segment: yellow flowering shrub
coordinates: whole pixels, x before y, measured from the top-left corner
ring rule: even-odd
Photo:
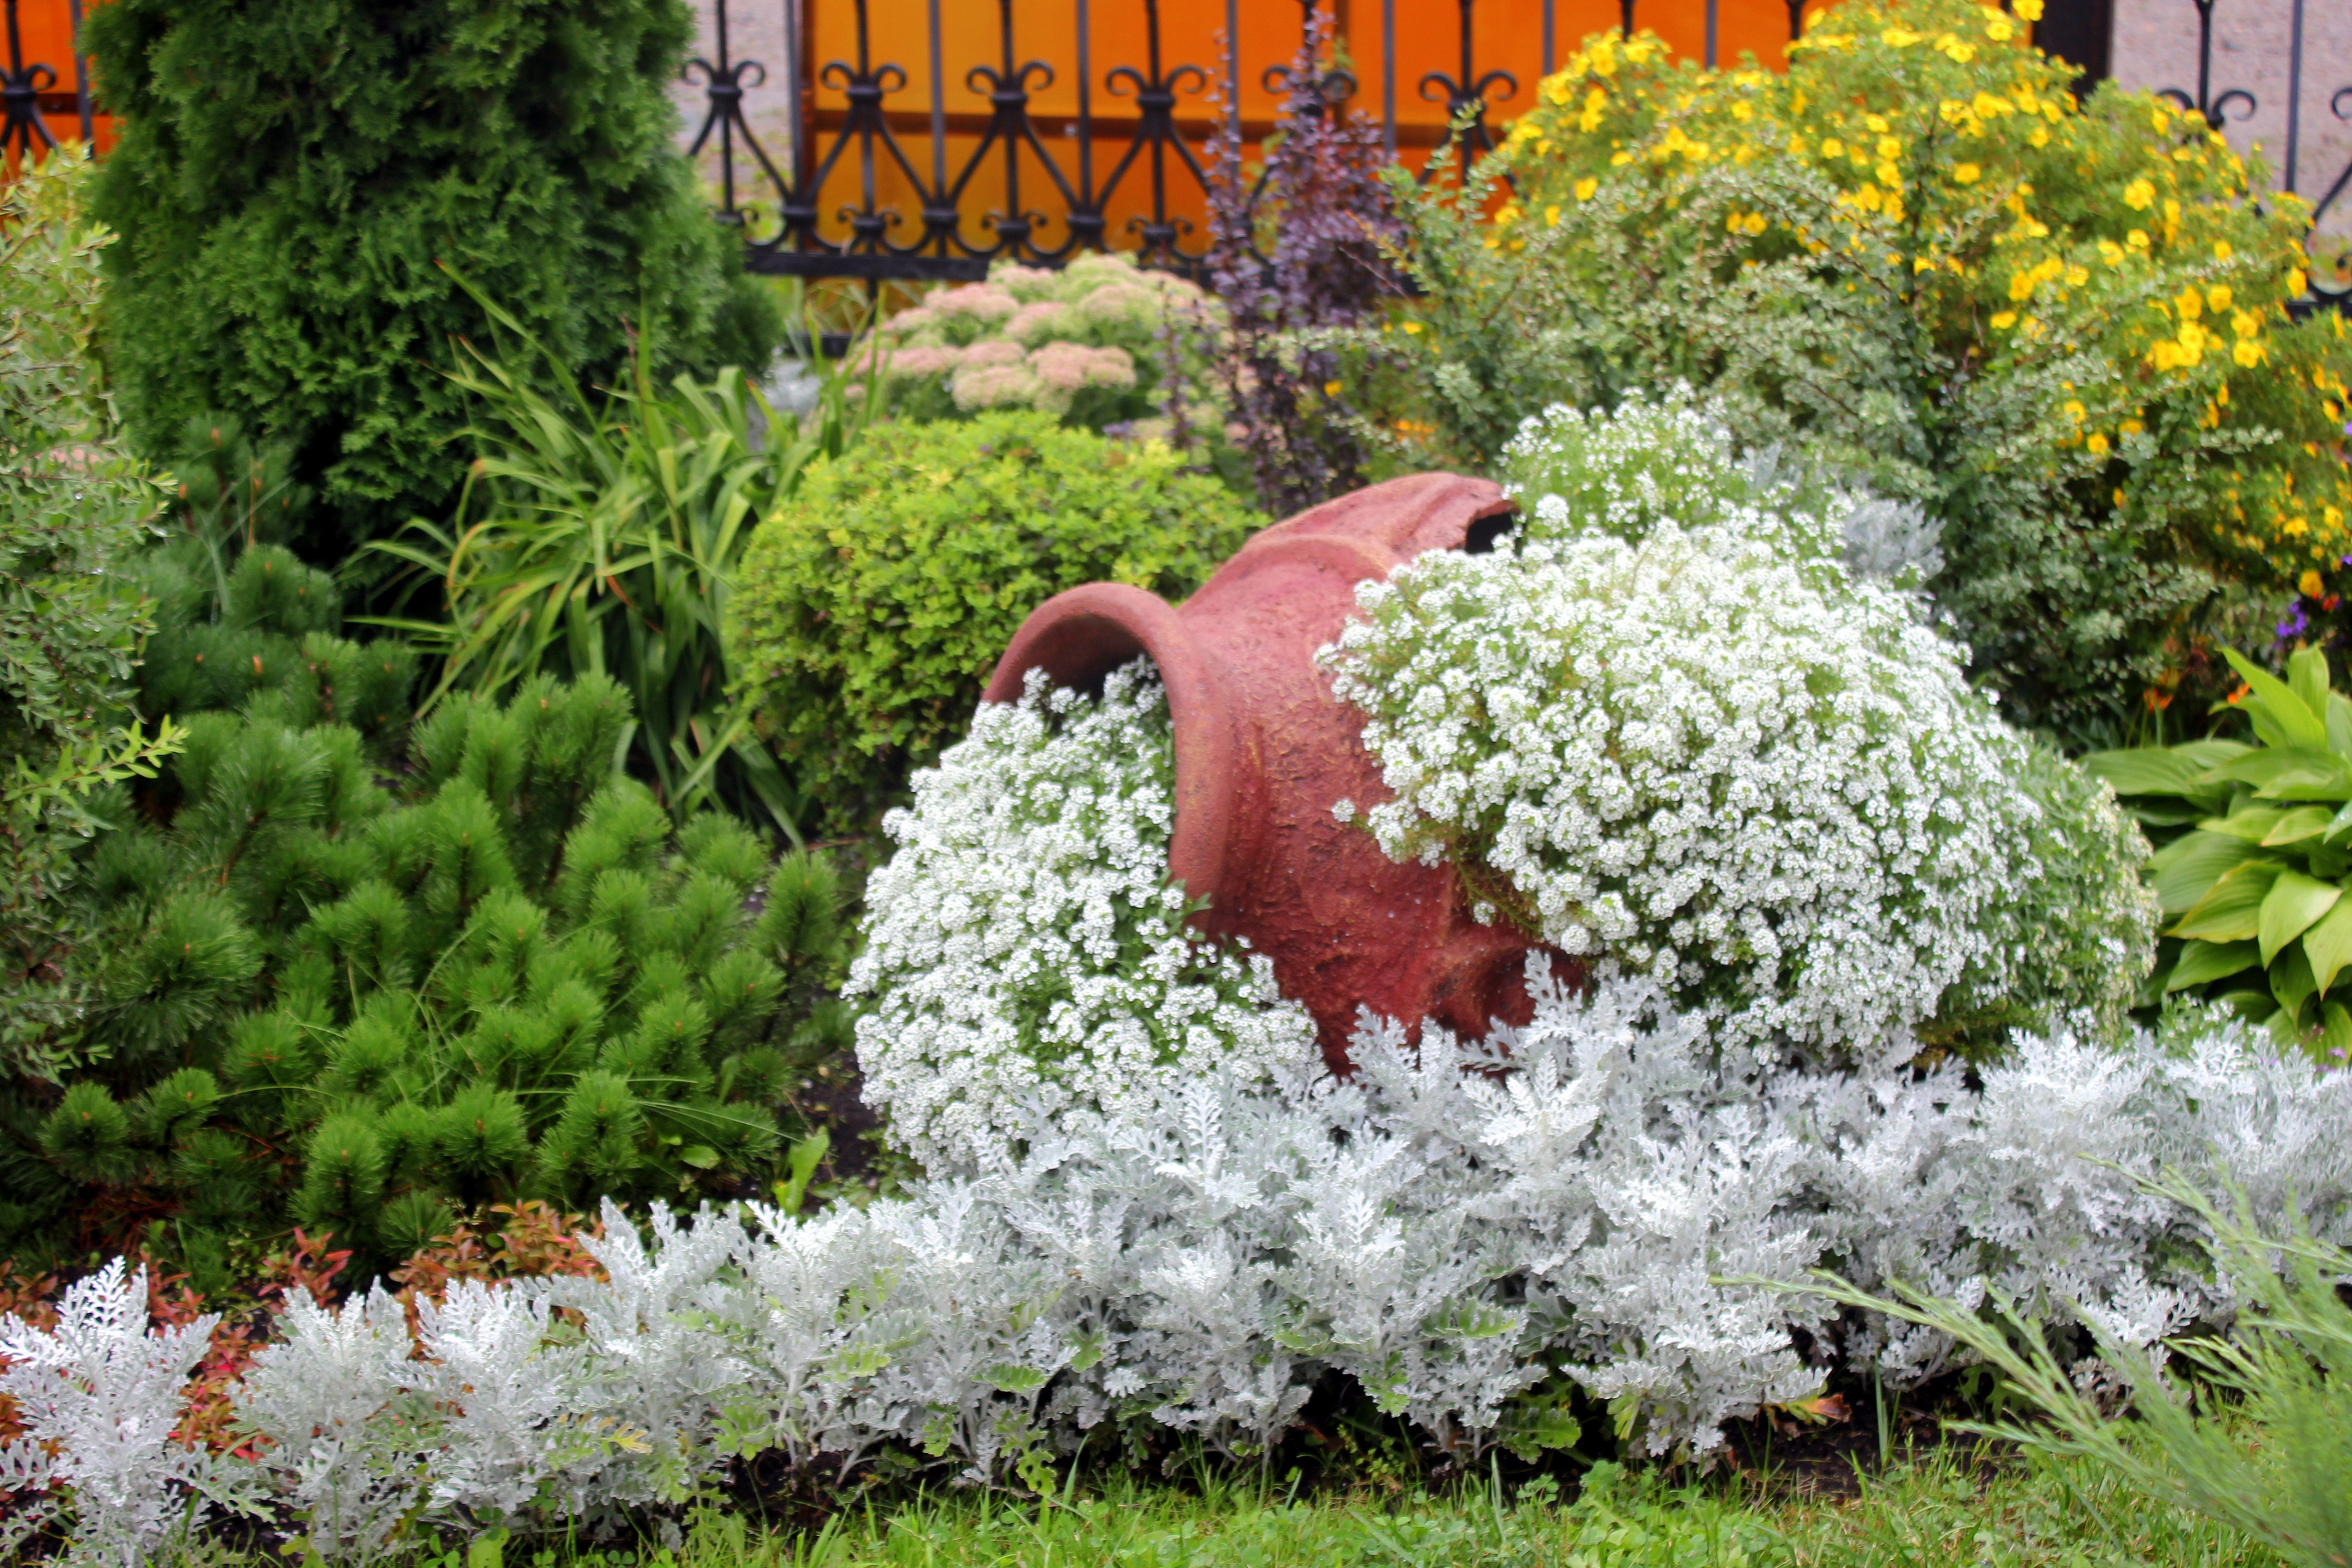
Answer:
[[[1927,507],[1945,527],[1937,597],[1973,645],[1978,673],[2028,722],[2096,729],[2162,669],[2165,651],[2234,584],[2288,591],[2312,571],[2332,583],[2352,548],[2352,488],[2340,447],[2351,351],[2340,316],[2296,324],[2284,307],[2304,290],[2305,210],[2293,196],[2257,196],[2259,177],[2197,118],[2153,97],[2105,88],[2081,104],[2067,90],[2074,69],[2030,47],[2021,18],[1967,0],[1848,3],[1816,17],[1785,74],[1679,63],[1654,36],[1595,35],[1549,79],[1488,165],[1459,196],[1423,195],[1412,209],[1419,331],[1387,337],[1388,353],[1413,366],[1439,458],[1481,463],[1545,402],[1610,403],[1630,386],[1686,378],[1725,402],[1745,437],[1791,442]]]

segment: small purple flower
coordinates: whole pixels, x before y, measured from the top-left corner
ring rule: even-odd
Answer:
[[[2299,600],[2290,607],[2288,618],[2276,624],[2276,634],[2279,640],[2284,642],[2303,635],[2308,627],[2308,620],[2304,605]]]

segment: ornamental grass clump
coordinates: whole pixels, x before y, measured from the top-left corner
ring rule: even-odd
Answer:
[[[1169,1085],[1223,1066],[1245,1078],[1300,1063],[1313,1053],[1314,1025],[1302,1007],[1279,996],[1266,957],[1226,949],[1186,927],[1193,905],[1166,873],[1173,816],[1173,744],[1163,689],[1148,662],[1113,672],[1096,703],[1033,672],[1019,703],[982,705],[969,737],[913,779],[915,804],[884,819],[898,852],[868,882],[865,950],[853,966],[848,994],[873,997],[856,1029],[867,1101],[888,1114],[891,1136],[935,1169],[998,1165],[1048,1127],[1138,1104]]]
[[[2352,544],[2352,485],[2340,449],[2352,346],[2336,312],[2296,324],[2285,306],[2305,290],[2306,205],[2277,195],[2195,114],[2109,84],[2081,102],[2068,90],[2075,68],[2029,47],[2024,19],[1966,0],[1855,1],[1811,16],[1785,76],[1753,67],[1699,70],[1654,36],[1595,36],[1571,56],[1458,199],[1433,188],[1408,202],[1409,258],[1424,301],[1379,338],[1446,461],[1483,463],[1507,445],[1518,418],[1553,402],[1607,406],[1633,388],[1685,378],[1717,396],[1745,442],[1801,442],[1940,522],[1944,563],[1930,584],[1971,648],[1970,669],[2025,723],[2084,735],[2116,726],[2234,584],[2276,595],[2315,572],[2328,582]]]
[[[1629,404],[1618,420],[1559,413],[1529,424],[1513,455],[1522,475],[1560,488],[1528,495],[1524,538],[1486,554],[1433,552],[1358,591],[1364,616],[1322,654],[1339,696],[1367,713],[1364,739],[1393,798],[1365,805],[1365,823],[1391,858],[1455,865],[1483,921],[1503,920],[1601,968],[1644,974],[1717,1025],[1725,1048],[1803,1050],[1850,1060],[1906,1038],[1997,1045],[2003,1027],[2088,1011],[2113,1029],[2147,961],[2152,915],[2135,877],[2146,847],[2095,785],[2067,787],[2068,763],[2033,752],[1963,679],[1962,653],[1929,624],[1924,600],[1846,567],[1850,526],[1873,555],[1916,553],[1923,538],[1903,517],[1816,478],[1778,478],[1769,458],[1740,461],[1721,423],[1678,400]],[[2072,930],[2043,929],[2062,910]]]

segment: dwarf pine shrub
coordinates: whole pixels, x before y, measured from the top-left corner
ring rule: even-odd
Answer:
[[[527,679],[509,702],[460,694],[412,725],[406,707],[414,664],[397,645],[341,639],[332,581],[268,544],[243,552],[214,593],[195,543],[183,540],[148,563],[161,621],[142,678],[148,703],[189,713],[187,743],[133,825],[102,836],[89,858],[84,894],[112,950],[78,1036],[88,1066],[58,1089],[8,1091],[0,1246],[42,1252],[71,1237],[69,1215],[114,1205],[168,1215],[163,1244],[209,1279],[232,1235],[298,1224],[378,1258],[401,1256],[450,1227],[457,1210],[539,1194],[578,1205],[602,1196],[719,1191],[765,1173],[779,1150],[776,1106],[843,1027],[818,995],[840,965],[839,888],[829,862],[803,854],[774,865],[764,844],[729,816],[696,816],[680,833],[649,790],[615,770],[631,705],[610,679]]]

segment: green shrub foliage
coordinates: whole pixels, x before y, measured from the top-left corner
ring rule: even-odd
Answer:
[[[769,1173],[780,1148],[775,1108],[814,1058],[836,1047],[845,1031],[822,994],[840,968],[839,890],[831,862],[802,854],[774,865],[763,843],[730,816],[705,814],[677,831],[648,789],[615,771],[632,709],[609,679],[527,679],[507,703],[460,694],[411,725],[404,705],[415,668],[403,649],[337,637],[332,584],[273,545],[245,551],[210,595],[185,540],[150,563],[161,622],[144,678],[150,700],[202,708],[140,825],[103,835],[90,858],[88,893],[113,938],[86,1027],[90,1066],[58,1092],[8,1094],[0,1152],[0,1247],[38,1250],[70,1235],[75,1206],[173,1215],[181,1257],[217,1256],[223,1233],[305,1226],[383,1260],[445,1232],[458,1210],[529,1195],[563,1202],[728,1192]]]
[[[76,961],[88,933],[61,900],[81,840],[121,804],[112,784],[148,768],[164,740],[125,727],[131,668],[152,613],[122,567],[137,552],[163,496],[120,444],[112,407],[86,353],[99,302],[99,258],[110,237],[81,211],[88,164],[58,153],[0,187],[0,1071],[47,1078],[58,1068],[49,1048],[83,998]]]
[[[1164,444],[1117,442],[1061,426],[1051,414],[988,412],[966,423],[877,426],[856,448],[809,469],[799,491],[761,526],[748,547],[727,620],[730,663],[761,725],[840,827],[864,826],[876,805],[962,732],[994,661],[1026,615],[1052,594],[1097,579],[1132,584],[1173,597],[1189,593],[1263,521],[1214,479],[1188,469]]]
[[[444,445],[465,421],[447,338],[482,333],[489,323],[439,264],[455,267],[523,319],[577,371],[601,376],[622,363],[632,322],[668,362],[762,364],[779,331],[772,297],[746,277],[672,142],[676,115],[666,91],[690,37],[683,0],[439,0],[390,6],[349,0],[123,0],[94,10],[86,32],[109,105],[127,124],[101,177],[97,209],[123,237],[110,258],[113,357],[134,432],[148,446],[168,446],[189,418],[217,410],[296,443],[299,474],[328,503],[297,547],[312,559],[333,559],[352,539],[384,534],[415,512],[441,513],[463,475]]]

